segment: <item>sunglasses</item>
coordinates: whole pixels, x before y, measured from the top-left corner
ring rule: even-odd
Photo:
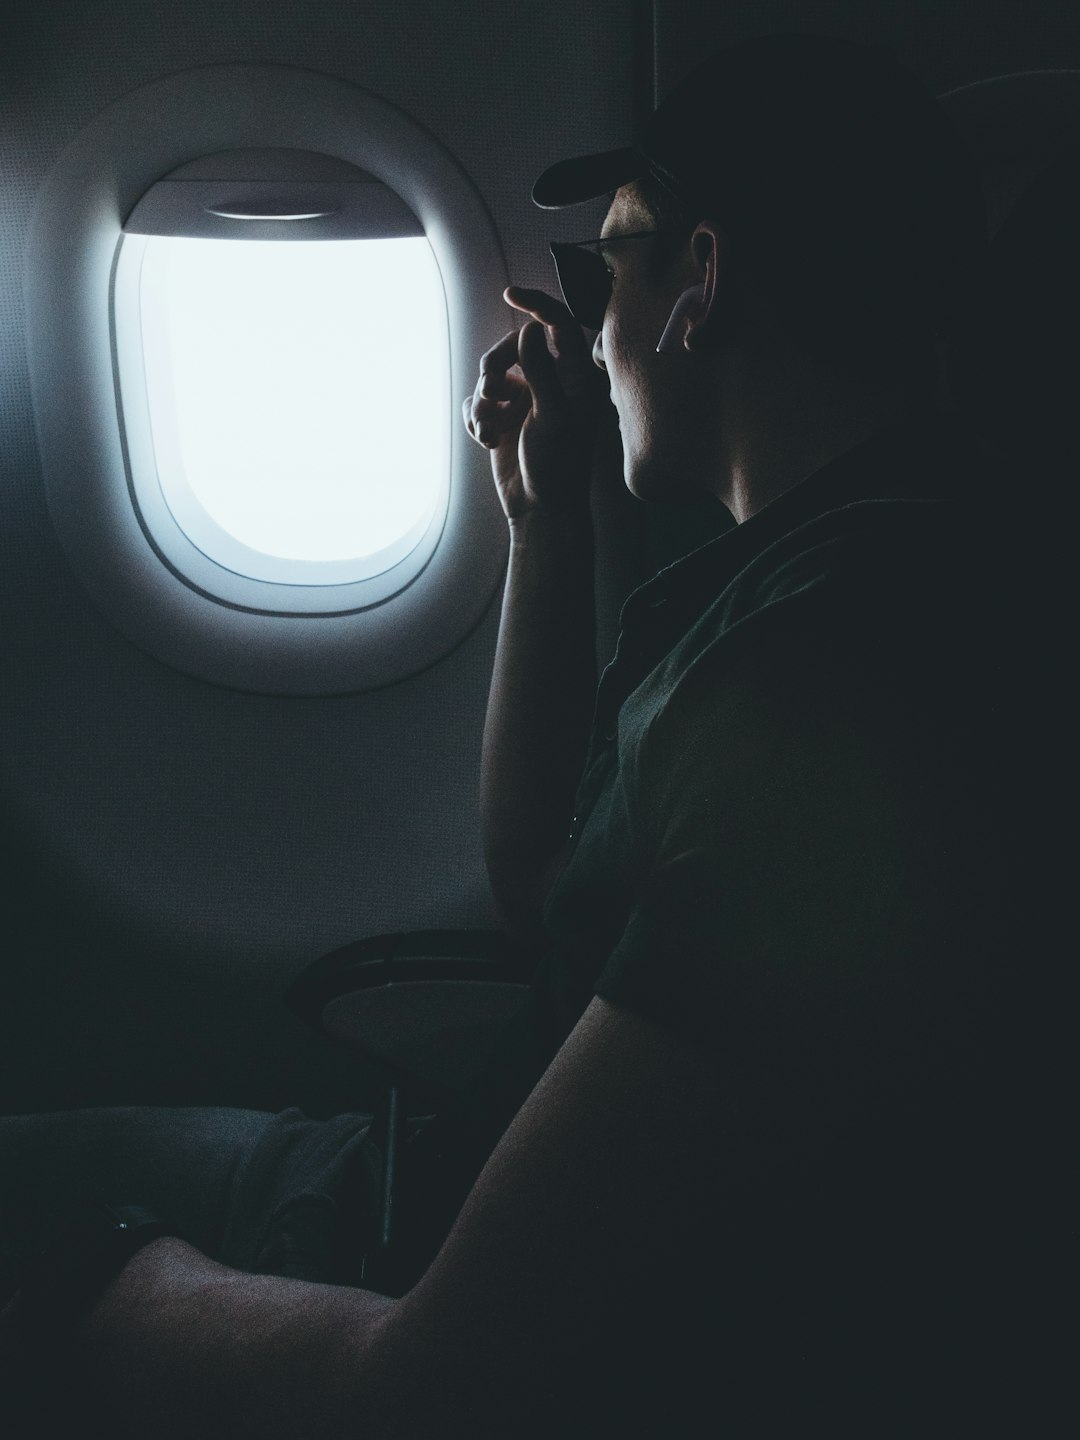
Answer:
[[[612,291],[613,277],[602,254],[584,247],[599,246],[606,250],[618,243],[661,234],[663,229],[616,235],[578,242],[550,242],[549,246],[555,265],[564,300],[573,317],[587,329],[601,330]]]

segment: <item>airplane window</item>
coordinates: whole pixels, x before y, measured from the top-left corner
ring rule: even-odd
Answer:
[[[507,328],[502,292],[509,279],[499,235],[479,192],[453,154],[399,108],[358,86],[312,71],[273,65],[212,65],[165,76],[126,94],[94,116],[57,158],[39,193],[27,256],[28,356],[48,511],[66,557],[94,603],[134,644],[172,667],[228,688],[280,695],[346,694],[395,684],[449,656],[491,610],[505,564],[507,531],[486,458],[462,431],[458,398],[473,386],[475,361]]]
[[[408,558],[432,523],[449,481],[449,346],[444,289],[430,244],[421,235],[379,240],[271,241],[154,236],[144,240],[140,266],[124,270],[130,284],[116,286],[115,304],[137,308],[141,332],[141,374],[133,356],[120,356],[122,384],[145,386],[157,482],[173,519],[201,553],[232,572],[277,584],[340,585],[380,575]]]

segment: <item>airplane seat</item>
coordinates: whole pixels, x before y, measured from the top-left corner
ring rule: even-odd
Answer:
[[[950,356],[950,388],[961,411],[996,464],[1011,475],[1035,469],[1042,473],[1033,478],[1041,505],[1065,498],[1061,492],[1080,467],[1080,428],[1076,419],[1080,385],[1080,354],[1076,343],[1080,314],[1080,148],[1070,148],[1037,174],[994,238],[977,312]]]
[[[1080,388],[1080,363],[1075,344],[1080,308],[1080,271],[1076,263],[1080,228],[1080,70],[1059,70],[1004,75],[961,88],[942,98],[966,136],[982,173],[991,237],[988,262],[965,328],[953,339],[947,358],[947,388],[953,404],[972,429],[1004,486],[1015,488],[1019,469],[1049,471],[1063,478],[1076,471],[1080,440],[1075,422],[1075,400]],[[1029,487],[1042,507],[1051,499],[1044,480],[1033,477]]]
[[[1038,1094],[1024,1121],[1027,1143],[1040,1151],[1039,1169],[1053,1174],[1075,1093],[1073,968],[1064,937],[1073,933],[1071,854],[1062,841],[1073,825],[1070,782],[1077,722],[1072,674],[1075,649],[1075,491],[1080,472],[1080,78],[1080,72],[1047,72],[1060,100],[1066,79],[1072,88],[1069,107],[1043,108],[1038,144],[1020,134],[1000,211],[975,312],[949,354],[949,385],[956,407],[985,453],[989,476],[984,515],[974,517],[970,539],[988,555],[999,593],[986,596],[994,617],[999,676],[985,726],[1001,741],[1000,802],[1009,807],[1011,883],[1023,924],[1023,953],[1017,957],[1017,1011],[1029,1013],[1031,1052],[1017,1069],[1037,1077]],[[1041,1186],[1048,1215],[1074,1191],[1064,1179]],[[1039,75],[1004,78],[1033,82]]]
[[[1066,142],[1048,145],[1033,157],[1033,175],[993,236],[977,305],[965,332],[955,340],[948,362],[949,387],[957,409],[987,457],[988,479],[980,536],[993,547],[997,569],[1005,587],[1006,624],[1001,642],[1010,648],[1014,691],[1024,699],[1012,702],[1020,736],[1031,723],[1038,725],[1039,772],[1056,792],[1072,708],[1068,677],[1075,644],[1074,527],[1075,491],[1080,469],[1080,196],[1080,73],[1070,72],[1076,83],[1074,120]],[[1057,856],[1045,859],[1048,874],[1056,870]]]
[[[1028,735],[1030,797],[1060,793],[1072,706],[1068,685],[1075,634],[1073,511],[1076,480],[1080,472],[1080,262],[1080,70],[1058,70],[1005,75],[958,90],[946,97],[981,163],[991,234],[988,259],[967,325],[954,339],[947,360],[947,385],[953,404],[986,458],[986,485],[972,537],[990,556],[1001,584],[999,645],[1010,677],[999,702],[1014,729],[1009,742],[1015,750]],[[1051,843],[1032,844],[1026,870],[1053,908],[1060,859]],[[1021,803],[1033,836],[1045,835],[1047,820],[1033,798]]]

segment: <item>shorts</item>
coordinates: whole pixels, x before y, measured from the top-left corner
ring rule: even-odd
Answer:
[[[22,1267],[53,1237],[71,1211],[89,1198],[144,1205],[168,1219],[180,1236],[219,1262],[241,1270],[333,1283],[358,1283],[362,1257],[376,1233],[382,1157],[369,1138],[371,1116],[355,1113],[314,1121],[293,1107],[277,1114],[216,1107],[112,1107],[0,1118],[0,1299],[12,1288]]]

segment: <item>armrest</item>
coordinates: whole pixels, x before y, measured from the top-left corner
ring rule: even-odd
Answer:
[[[428,930],[378,936],[352,943],[320,958],[299,975],[283,997],[287,1006],[316,1029],[397,1072],[455,1091],[465,1087],[479,1070],[497,1031],[521,1008],[534,961],[499,932]]]

